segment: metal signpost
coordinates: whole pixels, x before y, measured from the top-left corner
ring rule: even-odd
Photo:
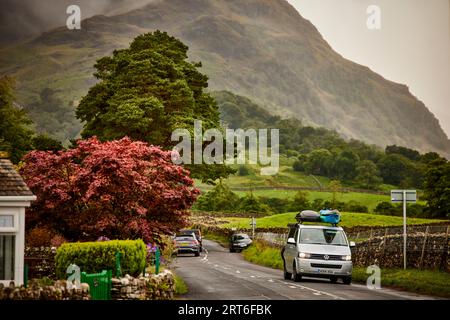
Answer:
[[[391,201],[396,203],[401,202],[403,203],[403,232],[404,244],[403,249],[404,265],[404,269],[406,269],[407,262],[406,258],[407,244],[407,240],[406,217],[406,206],[407,202],[414,203],[417,201],[417,195],[416,190],[391,190]]]

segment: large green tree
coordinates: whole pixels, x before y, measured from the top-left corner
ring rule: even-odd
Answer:
[[[372,161],[368,160],[364,160],[359,162],[356,168],[356,179],[355,177],[356,182],[364,188],[371,189],[375,189],[381,184],[383,180],[379,176],[379,171],[376,165]]]
[[[102,140],[113,140],[127,136],[135,140],[141,140],[170,150],[177,142],[171,142],[171,134],[176,129],[188,129],[192,134],[194,120],[202,120],[203,129],[220,128],[219,113],[215,100],[203,90],[208,87],[207,76],[199,72],[202,63],[192,63],[187,60],[188,47],[180,41],[164,32],[156,31],[137,36],[127,49],[114,51],[112,56],[104,57],[98,60],[95,66],[97,71],[95,75],[100,81],[90,89],[87,95],[81,100],[76,112],[77,117],[86,123],[81,135],[85,138],[95,135]],[[208,180],[213,180],[229,174],[231,170],[223,165],[191,165],[192,176]]]
[[[33,134],[33,132],[30,127],[32,123],[28,116],[24,110],[14,105],[14,97],[13,92],[14,82],[12,78],[6,77],[2,77],[0,80],[0,151],[5,151],[9,153],[11,160],[17,164],[25,153],[32,149],[31,139]]]
[[[450,162],[442,159],[439,159],[429,164],[429,168],[426,173],[423,185],[424,198],[427,202],[426,210],[429,215],[435,217],[450,217]]]

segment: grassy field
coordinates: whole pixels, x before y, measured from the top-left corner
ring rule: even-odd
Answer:
[[[292,167],[288,165],[281,165],[278,174],[273,176],[263,176],[259,174],[259,167],[256,166],[252,167],[248,166],[251,174],[244,176],[232,175],[223,181],[232,188],[237,187],[248,187],[248,188],[260,186],[297,186],[312,187],[316,188],[321,186],[325,187],[329,184],[330,180],[329,178],[317,176],[315,180],[314,177],[298,172],[293,171]],[[196,186],[202,190],[207,190],[211,188],[211,186],[200,182],[199,180],[196,180]],[[239,167],[235,165],[232,168],[236,169]]]
[[[401,217],[359,213],[351,213],[343,212],[341,215],[341,221],[339,225],[343,227],[368,226],[386,227],[387,226],[399,226],[403,224],[403,218]],[[288,223],[295,223],[296,212],[289,213],[279,214],[260,218],[256,218],[256,226],[260,228],[269,228],[286,227]],[[221,219],[229,222],[220,226],[226,228],[249,228],[250,218],[225,217]],[[443,220],[431,219],[407,218],[407,224],[414,225],[438,222],[443,222]]]
[[[428,270],[404,269],[381,269],[381,287],[389,287],[417,293],[437,296],[442,297],[450,298],[450,273]],[[283,264],[280,253],[280,249],[275,248],[268,246],[261,242],[255,240],[254,244],[242,252],[244,259],[253,263],[276,269],[283,270]],[[356,267],[353,271],[352,277],[355,282],[365,283],[369,274],[366,274],[366,268]]]

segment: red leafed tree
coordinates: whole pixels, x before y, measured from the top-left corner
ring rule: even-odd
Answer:
[[[193,181],[189,176],[189,171],[171,162],[171,152],[163,151],[157,147],[141,142],[132,141],[128,138],[107,142],[100,142],[96,137],[78,141],[76,148],[55,153],[46,151],[32,151],[24,157],[25,164],[20,171],[28,185],[37,197],[27,214],[27,229],[39,226],[45,226],[63,235],[70,240],[94,240],[101,236],[106,236],[112,239],[128,239],[141,238],[148,242],[160,242],[160,235],[172,233],[185,226],[189,210],[198,195],[199,191],[193,187]]]

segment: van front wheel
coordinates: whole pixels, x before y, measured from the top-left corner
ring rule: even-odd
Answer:
[[[284,279],[287,280],[291,280],[292,276],[292,273],[289,273],[286,269],[285,263],[284,265]]]
[[[296,264],[294,260],[293,267],[293,280],[296,282],[300,282],[302,279],[302,277],[299,273],[298,275]]]
[[[352,281],[352,277],[350,276],[348,277],[344,277],[343,279],[343,283],[347,285],[350,285]]]

